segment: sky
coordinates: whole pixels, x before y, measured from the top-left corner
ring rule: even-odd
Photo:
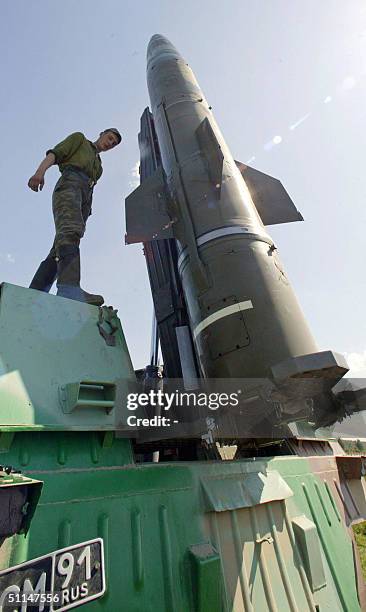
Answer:
[[[47,150],[73,131],[80,131],[93,141],[104,128],[115,126],[123,133],[123,144],[103,155],[104,174],[94,193],[94,206],[82,244],[82,286],[88,291],[104,294],[106,304],[117,307],[135,369],[145,366],[149,359],[152,305],[142,245],[125,246],[124,198],[138,185],[138,135],[140,115],[149,103],[146,81],[146,48],[151,35],[158,33],[167,36],[191,65],[235,159],[245,162],[281,180],[306,221],[269,228],[319,347],[346,354],[353,376],[366,376],[366,285],[365,260],[366,200],[366,3],[362,0],[228,0],[224,2],[187,0],[183,3],[163,0],[133,2],[118,0],[2,0],[0,7],[0,46],[3,59],[0,116],[3,149],[0,162],[1,189],[0,212],[0,280],[26,287],[52,244],[54,231],[51,204],[52,191],[59,174],[56,166],[47,171],[45,189],[35,194],[26,185]]]

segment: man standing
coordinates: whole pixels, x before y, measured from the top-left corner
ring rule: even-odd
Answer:
[[[34,191],[42,190],[44,183],[44,177],[46,170],[54,164],[58,164],[61,176],[56,184],[52,198],[53,211],[56,233],[53,245],[46,259],[42,261],[31,283],[30,288],[48,292],[57,276],[57,295],[99,306],[103,304],[104,300],[103,296],[90,294],[80,288],[80,254],[79,247],[80,241],[85,231],[86,222],[91,212],[93,188],[102,174],[102,165],[99,153],[112,149],[121,142],[121,136],[118,130],[114,128],[109,128],[101,132],[96,142],[91,142],[80,132],[73,133],[53,148],[47,151],[46,156],[33,176],[29,179],[28,186]]]

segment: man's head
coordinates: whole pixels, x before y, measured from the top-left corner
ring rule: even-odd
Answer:
[[[95,144],[99,152],[104,151],[110,150],[116,146],[121,142],[122,138],[120,132],[115,128],[108,128],[100,133],[100,135]]]

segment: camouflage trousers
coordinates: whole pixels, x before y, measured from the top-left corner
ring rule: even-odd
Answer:
[[[52,198],[53,213],[56,232],[54,242],[48,257],[54,258],[58,257],[60,248],[66,245],[79,246],[80,241],[84,234],[87,220],[91,213],[93,189],[91,180],[81,171],[76,168],[70,168],[64,170],[55,187]]]

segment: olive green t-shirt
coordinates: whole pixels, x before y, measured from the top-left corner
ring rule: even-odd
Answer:
[[[85,173],[95,182],[101,177],[103,169],[100,156],[94,144],[90,141],[81,132],[75,132],[70,135],[51,149],[47,150],[47,154],[50,152],[54,153],[56,159],[55,162],[59,167],[61,173],[66,166],[73,165]]]

